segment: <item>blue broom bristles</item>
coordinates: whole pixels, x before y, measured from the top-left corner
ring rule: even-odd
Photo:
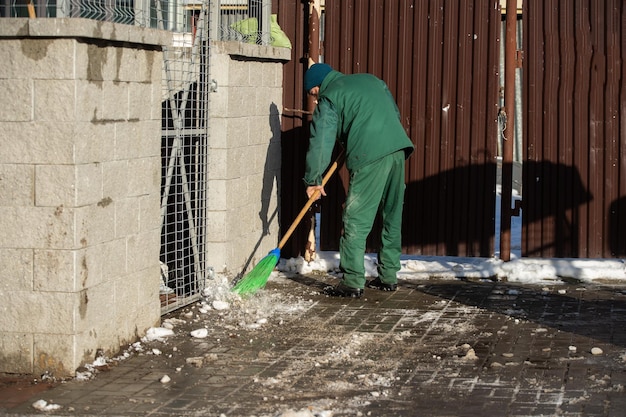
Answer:
[[[265,286],[270,275],[276,266],[280,258],[280,249],[276,248],[265,257],[248,273],[232,288],[232,291],[240,295],[245,296],[254,294],[257,291]]]

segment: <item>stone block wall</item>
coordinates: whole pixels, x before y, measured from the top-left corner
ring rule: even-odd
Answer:
[[[0,289],[0,372],[40,374],[46,372],[61,376],[72,375],[81,364],[92,362],[98,348],[112,356],[125,344],[136,340],[160,321],[159,284],[160,206],[160,154],[162,45],[169,43],[171,35],[165,32],[80,19],[2,19],[0,26],[0,170]]]
[[[291,49],[229,42],[213,42],[211,46],[210,69],[211,78],[216,81],[217,90],[210,95],[209,182],[207,258],[216,271],[235,274],[251,268],[277,246],[279,239],[278,204],[280,196],[281,147],[280,142],[283,82],[283,63],[291,59]]]

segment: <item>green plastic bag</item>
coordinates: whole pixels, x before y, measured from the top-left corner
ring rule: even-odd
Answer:
[[[271,45],[277,47],[292,48],[292,44],[287,36],[277,23],[277,15],[271,15],[270,31],[271,41]]]
[[[242,35],[244,42],[256,44],[259,36],[259,30],[257,18],[249,18],[233,23],[230,27]],[[271,45],[277,47],[291,48],[292,46],[290,40],[277,23],[277,15],[273,14],[270,21],[270,29]]]
[[[250,18],[241,20],[234,23],[229,26],[243,36],[243,41],[249,43],[255,44],[258,34],[258,23],[256,18]]]

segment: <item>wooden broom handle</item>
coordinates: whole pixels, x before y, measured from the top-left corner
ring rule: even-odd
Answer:
[[[317,199],[320,193],[317,189],[312,196],[311,196],[294,221],[283,237],[280,241],[278,245],[278,249],[282,249],[285,244],[304,216],[311,206]],[[322,186],[325,186],[328,181],[333,174],[336,170],[338,166],[338,162],[343,155],[343,151],[340,154],[330,167],[325,175],[322,180]]]

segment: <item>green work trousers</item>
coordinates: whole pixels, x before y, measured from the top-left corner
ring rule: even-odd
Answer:
[[[343,273],[343,282],[346,286],[354,288],[365,288],[365,275],[364,260],[367,237],[371,230],[377,214],[380,210],[382,218],[381,246],[378,255],[378,273],[382,282],[392,284],[397,282],[396,274],[400,269],[402,212],[404,200],[405,182],[405,151],[400,150],[350,173],[349,187],[343,214],[343,234],[340,240],[340,268]]]

